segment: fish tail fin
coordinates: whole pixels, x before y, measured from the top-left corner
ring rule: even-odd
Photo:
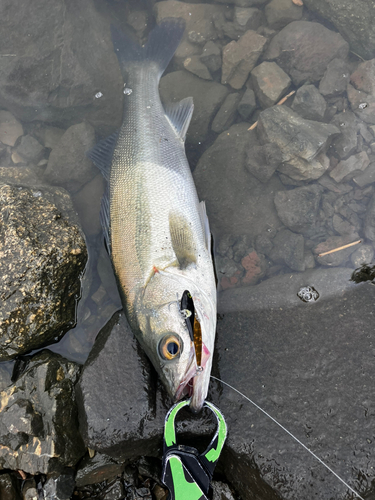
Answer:
[[[182,38],[185,28],[185,21],[181,18],[166,18],[151,31],[146,44],[142,47],[113,25],[111,27],[112,40],[116,55],[117,55],[122,73],[124,77],[129,69],[129,64],[134,63],[142,64],[153,63],[157,66],[160,79],[173,56]]]

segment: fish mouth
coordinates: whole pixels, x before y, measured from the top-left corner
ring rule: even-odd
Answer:
[[[207,362],[210,356],[210,353],[206,346],[202,342],[202,363],[200,367],[197,364],[194,347],[193,352],[192,360],[186,372],[184,377],[180,383],[175,394],[175,399],[177,401],[185,397],[192,398],[196,391],[197,387],[198,378],[203,375],[204,370]],[[201,403],[203,407],[204,399]]]

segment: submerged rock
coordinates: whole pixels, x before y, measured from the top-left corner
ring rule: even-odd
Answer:
[[[271,0],[271,2],[266,6],[265,11],[267,22],[270,28],[277,30],[281,29],[291,22],[299,20],[302,18],[303,7],[297,5],[291,0]]]
[[[235,119],[237,112],[237,108],[241,99],[241,95],[238,93],[232,93],[227,96],[215,117],[212,123],[212,130],[217,133],[220,133],[229,128],[233,123]]]
[[[314,228],[315,226],[321,199],[322,188],[316,184],[311,185],[290,190],[277,192],[275,196],[275,204],[279,218],[291,231],[302,233]]]
[[[18,378],[15,383],[0,393],[1,402],[0,413],[0,431],[1,437],[0,462],[1,468],[19,469],[32,474],[60,473],[64,467],[75,465],[85,452],[85,448],[78,430],[78,422],[74,391],[74,385],[77,380],[79,372],[78,365],[48,351],[44,351],[32,358],[26,369]]]
[[[80,293],[80,276],[83,271],[87,258],[85,242],[72,207],[69,195],[64,190],[47,188],[33,189],[14,187],[2,184],[0,188],[0,211],[1,215],[0,236],[0,295],[1,299],[0,316],[0,360],[6,360],[38,347],[63,335],[75,323],[76,303]]]
[[[305,271],[304,239],[302,235],[294,233],[285,228],[277,234],[273,240],[273,249],[267,254],[276,264],[286,264],[290,269],[298,271]]]
[[[369,165],[370,161],[366,153],[364,151],[362,152],[351,156],[347,159],[340,162],[329,174],[336,182],[339,182],[351,175],[353,175],[359,171],[364,171]]]
[[[320,93],[324,96],[329,97],[334,97],[341,94],[345,92],[349,81],[350,73],[348,65],[344,60],[340,59],[333,59],[328,65],[323,77],[320,82],[319,89]]]
[[[278,102],[288,89],[291,83],[289,76],[274,62],[267,62],[265,61],[253,69],[251,73],[251,79],[253,86],[253,88],[260,102],[264,108],[272,106]]]
[[[228,83],[232,87],[235,89],[241,89],[245,83],[251,70],[254,68],[260,56],[267,41],[266,38],[256,33],[255,31],[249,30],[237,41],[233,41],[224,47],[223,51],[222,74],[221,82],[224,84]]]
[[[211,227],[216,234],[230,233],[234,235],[251,235],[255,237],[271,226],[277,229],[280,225],[273,202],[274,193],[283,188],[279,180],[273,176],[267,184],[263,184],[247,171],[245,167],[246,157],[246,149],[258,144],[254,131],[248,131],[248,123],[238,123],[219,135],[211,147],[207,149],[201,157],[193,174],[200,199],[206,200],[206,204]]]
[[[274,106],[263,111],[259,116],[258,131],[260,137],[263,143],[272,142],[278,145],[282,153],[282,159],[283,165],[279,167],[279,171],[296,180],[311,180],[316,179],[323,175],[329,165],[328,159],[324,153],[328,146],[332,137],[339,133],[338,128],[333,125],[317,122],[304,120],[286,106]]]
[[[349,48],[348,43],[343,39],[341,35],[329,30],[319,23],[304,21],[294,21],[289,24],[273,37],[265,54],[265,59],[276,61],[281,67],[292,79],[295,85],[299,85],[306,82],[311,83],[318,81],[322,78],[329,62],[336,58],[344,59],[347,56]]]
[[[46,182],[55,185],[61,186],[72,192],[76,192],[80,190],[82,186],[91,180],[97,175],[98,171],[90,159],[86,156],[86,152],[92,148],[95,144],[95,132],[92,126],[86,123],[81,123],[72,126],[64,133],[59,142],[52,150],[48,160],[48,164],[43,177]]]
[[[354,2],[351,0],[304,0],[304,5],[313,12],[317,12],[318,14],[332,23],[341,34],[350,44],[352,50],[367,60],[375,56],[375,29],[373,21],[375,10],[374,4],[372,0],[357,0]]]
[[[7,52],[13,56],[3,57],[0,72],[0,106],[9,110],[18,118],[25,121],[39,120],[67,126],[85,118],[92,124],[107,129],[119,126],[123,109],[119,104],[121,97],[122,78],[111,41],[108,21],[96,10],[93,0],[84,0],[78,4],[65,5],[59,1],[39,0],[36,8],[26,7],[22,0],[5,0],[0,7],[0,29],[7,42]],[[102,95],[101,99],[96,99],[95,94],[100,90]],[[46,13],[41,17],[40,12]],[[23,50],[27,45],[28,51]]]
[[[254,92],[252,89],[246,89],[245,94],[244,92],[243,96],[238,105],[238,111],[244,120],[247,120],[251,115],[256,108],[256,100]]]
[[[18,138],[23,135],[23,129],[22,125],[9,111],[1,110],[0,113],[0,142],[6,145],[14,146]]]
[[[317,89],[314,85],[302,85],[297,91],[292,105],[292,109],[303,118],[305,119],[317,121],[323,121],[325,114],[327,105],[324,98]]]

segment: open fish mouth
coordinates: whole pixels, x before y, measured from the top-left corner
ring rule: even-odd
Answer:
[[[203,342],[202,345],[202,357],[200,366],[197,365],[197,362],[194,348],[192,348],[193,354],[191,363],[175,394],[176,402],[186,396],[190,398],[194,395],[194,388],[197,382],[199,377],[204,376],[204,370],[207,362],[210,356],[210,352]]]

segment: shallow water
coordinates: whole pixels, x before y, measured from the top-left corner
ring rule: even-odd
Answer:
[[[108,22],[115,22],[144,43],[156,17],[183,16],[188,24],[184,40],[160,84],[162,100],[179,100],[189,95],[194,95],[195,110],[186,141],[187,156],[193,171],[199,197],[206,200],[213,238],[219,296],[219,314],[243,313],[241,328],[245,330],[251,345],[253,328],[263,329],[262,310],[282,311],[281,333],[299,334],[295,319],[298,311],[314,302],[334,301],[334,306],[321,309],[323,314],[345,314],[346,302],[357,285],[349,279],[354,270],[373,261],[375,241],[375,122],[369,113],[375,101],[372,68],[361,68],[362,59],[371,59],[357,44],[345,45],[332,21],[293,3],[281,15],[274,2],[245,0],[236,6],[223,2],[192,3],[172,2],[165,9],[164,2],[87,0],[79,7],[67,9],[67,26],[60,26],[61,5],[57,3],[51,10],[41,1],[38,16],[23,5],[17,23],[24,21],[34,43],[29,45],[30,54],[24,57],[17,51],[25,45],[23,37],[16,33],[2,56],[7,59],[6,75],[0,71],[0,106],[14,115],[24,128],[14,145],[3,144],[0,175],[8,182],[10,169],[30,169],[42,185],[50,182],[49,158],[63,132],[72,125],[85,121],[94,127],[97,139],[102,139],[117,129],[121,121],[122,82],[109,37]],[[69,191],[85,232],[89,258],[82,281],[81,298],[77,301],[76,324],[59,342],[49,345],[50,350],[79,363],[84,363],[100,330],[121,306],[116,283],[99,224],[99,205],[103,187],[100,174],[88,169],[86,175],[77,176],[77,185],[55,178],[51,185],[60,185]],[[298,33],[275,44],[272,40],[294,21],[314,22],[330,30],[331,35],[310,33],[306,26]],[[34,137],[42,146],[42,152],[28,157],[21,145],[21,135]],[[359,480],[355,486],[372,495],[371,476],[360,459],[358,469],[367,480]],[[0,363],[2,388],[9,383],[14,361]],[[277,394],[263,392],[259,382],[255,395],[267,405],[268,398],[276,398],[270,406],[277,412]],[[309,329],[319,331],[322,322],[320,317],[309,314]],[[319,366],[321,353],[318,345],[311,344],[311,356]],[[360,315],[358,321],[361,352],[367,340],[372,351],[371,339],[364,340]],[[57,22],[57,39],[40,28]],[[292,92],[291,96],[272,114],[263,113]],[[340,61],[338,70],[327,76],[327,67],[331,60]],[[345,398],[346,380],[337,387],[336,398]],[[288,386],[288,367],[279,361],[284,384]],[[315,86],[307,97],[299,90],[303,84]],[[349,482],[353,475],[345,465],[339,466]],[[364,376],[371,380],[374,374],[368,362]],[[314,54],[314,45],[324,40],[321,53]],[[280,488],[282,498],[293,498],[293,493]],[[373,297],[373,287],[367,283],[364,294]],[[241,390],[251,395],[252,386],[245,387],[240,379]],[[245,363],[258,363],[251,353]],[[262,473],[269,483],[276,484],[277,480],[267,478],[267,470]],[[257,315],[257,326],[249,320],[251,314]],[[72,41],[67,49],[59,37]],[[46,42],[40,43],[37,33],[43,33]],[[53,66],[60,60],[62,75]],[[342,270],[342,275],[329,273],[333,269]],[[202,58],[205,50],[210,52],[209,60]],[[332,450],[323,449],[327,461]],[[344,344],[351,333],[343,331]],[[327,477],[322,480],[331,483],[337,479]],[[310,52],[299,48],[311,44]],[[328,62],[322,69],[319,58]],[[220,369],[230,376],[230,368]],[[343,89],[331,90],[336,83]],[[308,399],[308,392],[297,397]],[[210,44],[214,41],[218,55]],[[263,349],[257,338],[257,349]]]

